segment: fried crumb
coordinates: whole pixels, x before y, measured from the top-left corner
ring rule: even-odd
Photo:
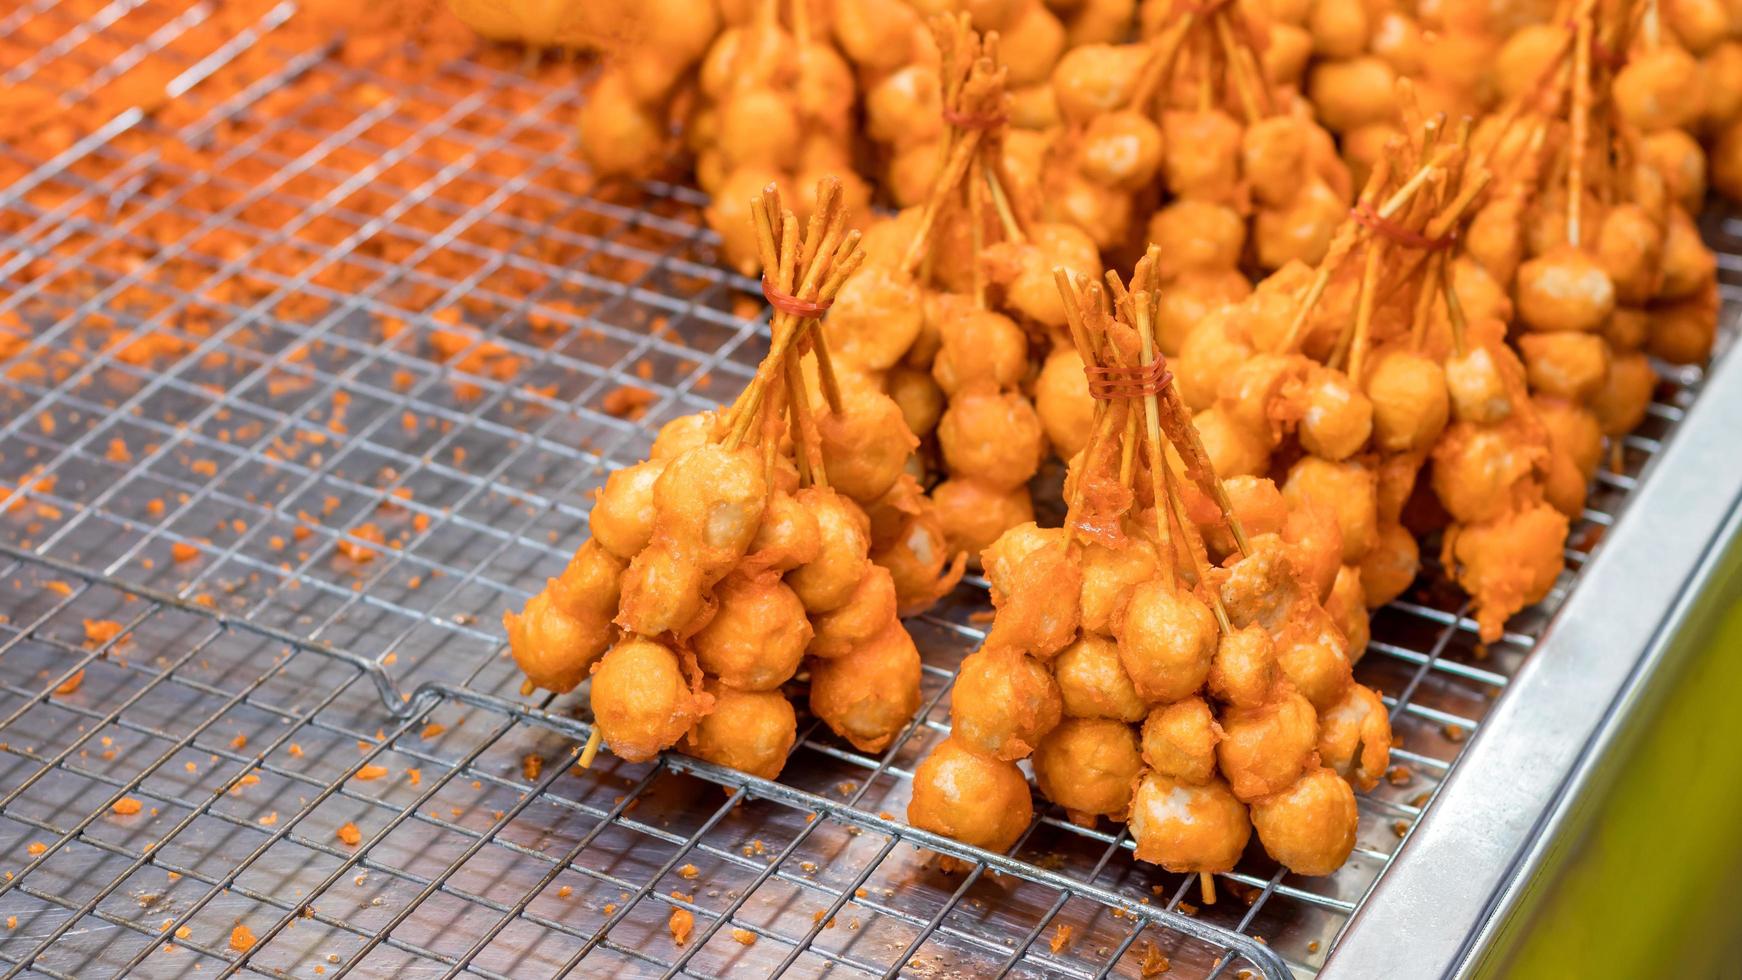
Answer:
[[[1073,928],[1069,924],[1061,923],[1056,926],[1055,933],[1049,944],[1052,954],[1059,954],[1070,946],[1073,936]]]
[[[79,689],[85,677],[85,671],[81,668],[55,688],[54,693],[58,695],[71,695]]]
[[[115,802],[111,808],[114,813],[118,815],[128,816],[137,814],[142,810],[142,805],[139,800],[127,796]]]
[[[348,846],[355,847],[360,843],[361,835],[359,830],[353,822],[347,822],[335,831],[338,839]]]
[[[186,542],[174,542],[171,546],[171,557],[178,562],[185,562],[193,560],[199,556],[199,549]]]
[[[613,416],[631,421],[638,421],[657,397],[653,392],[637,386],[625,385],[616,388],[606,394],[600,404],[604,411]]]
[[[700,872],[694,864],[686,864],[679,868],[678,872],[681,877],[687,880],[694,880]]]
[[[543,759],[534,754],[527,754],[522,758],[521,763],[523,777],[528,781],[534,781],[538,779],[542,771]]]
[[[1144,955],[1139,965],[1139,975],[1145,979],[1161,975],[1171,970],[1171,964],[1169,960],[1153,942],[1147,942]]]
[[[557,891],[557,897],[562,898],[567,898],[571,896],[573,891],[571,886],[563,885]]]
[[[121,633],[123,627],[120,623],[110,620],[102,620],[84,619],[83,623],[86,645],[92,647],[100,646],[112,640]]]
[[[362,781],[372,781],[384,777],[388,772],[385,766],[369,764],[361,767],[355,775],[356,779]]]
[[[741,928],[735,928],[731,930],[731,938],[741,945],[748,947],[753,945],[757,940],[756,934],[748,930]]]
[[[669,930],[676,945],[682,946],[687,943],[693,930],[694,920],[693,914],[682,908],[673,908],[668,923]]]
[[[229,947],[239,952],[245,952],[252,948],[258,939],[244,923],[237,923],[232,930],[229,939]]]

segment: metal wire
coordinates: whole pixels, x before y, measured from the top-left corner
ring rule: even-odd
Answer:
[[[593,192],[565,144],[575,95],[482,61],[459,61],[411,84],[313,51],[286,51],[274,70],[169,129],[131,109],[45,159],[7,159],[16,178],[0,190],[0,312],[31,323],[30,340],[0,385],[0,534],[6,596],[0,634],[0,906],[5,975],[91,976],[127,973],[437,972],[443,975],[680,974],[1137,976],[1168,961],[1175,975],[1312,974],[1424,810],[1701,384],[1698,371],[1679,374],[1593,494],[1557,592],[1484,650],[1456,592],[1435,578],[1377,614],[1359,679],[1381,691],[1398,735],[1393,776],[1363,798],[1357,854],[1337,876],[1304,880],[1256,859],[1222,878],[1223,901],[1193,909],[1190,879],[1134,862],[1128,836],[1043,813],[1009,855],[982,854],[902,824],[913,764],[947,732],[947,693],[957,664],[982,636],[969,617],[985,599],[970,585],[911,626],[925,659],[923,712],[887,751],[870,757],[806,720],[780,784],[672,755],[649,765],[571,765],[587,724],[572,701],[522,697],[494,621],[563,567],[606,471],[642,457],[657,423],[730,396],[766,348],[752,282],[718,270],[693,191],[653,184],[639,204]],[[125,39],[134,60],[175,52],[174,95],[200,96],[199,83],[293,17],[288,3],[205,50],[177,47],[212,11],[128,0],[79,18],[44,0],[0,17],[0,41],[57,16],[61,37],[6,78],[43,78],[59,60],[81,65],[90,91],[131,64],[79,62],[88,38]],[[651,396],[639,420],[608,411],[610,394],[629,385]],[[209,170],[157,149],[180,141],[215,156]],[[155,336],[175,342],[167,357],[134,359],[129,345]],[[437,330],[462,332],[465,346],[438,357],[426,340]],[[471,355],[516,359],[519,371],[498,376]],[[100,349],[83,343],[94,318],[114,324]],[[695,917],[686,944],[668,928],[675,912]],[[148,232],[164,221],[184,230],[168,248]]]

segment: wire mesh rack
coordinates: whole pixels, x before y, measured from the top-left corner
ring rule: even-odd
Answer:
[[[625,194],[596,189],[567,149],[577,87],[481,54],[435,66],[414,83],[324,45],[279,43],[291,4],[232,12],[135,0],[74,6],[43,0],[0,16],[0,40],[36,50],[6,73],[71,106],[151,65],[174,111],[125,105],[90,131],[0,153],[0,342],[14,338],[0,372],[0,871],[0,963],[6,975],[420,973],[526,977],[547,975],[1116,976],[1311,975],[1391,860],[1701,385],[1700,371],[1674,373],[1572,531],[1568,571],[1552,596],[1484,649],[1455,592],[1432,576],[1378,614],[1358,678],[1382,692],[1398,732],[1392,773],[1362,799],[1357,852],[1336,876],[1303,879],[1253,856],[1222,880],[1223,901],[1194,908],[1191,879],[1133,861],[1128,836],[1044,811],[1007,856],[979,853],[902,825],[912,766],[948,731],[947,694],[957,663],[977,645],[984,590],[971,583],[910,626],[924,657],[922,714],[881,756],[859,753],[807,718],[778,785],[672,755],[650,764],[573,765],[585,700],[525,697],[496,623],[562,567],[584,527],[590,494],[611,468],[643,457],[658,423],[730,397],[767,347],[752,282],[719,270],[694,191],[656,183]],[[241,65],[239,81],[208,92],[202,81]],[[1708,229],[1738,252],[1734,228]]]

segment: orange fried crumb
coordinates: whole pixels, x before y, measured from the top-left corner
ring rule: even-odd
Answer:
[[[229,945],[233,950],[240,952],[246,952],[257,942],[256,937],[245,924],[237,923],[230,934]]]
[[[602,401],[602,407],[608,413],[616,417],[632,421],[640,420],[656,397],[652,391],[635,386],[625,385],[614,389],[606,394]]]
[[[346,557],[359,563],[371,561],[376,555],[376,551],[356,541],[342,538],[337,544],[337,550]],[[352,530],[351,535],[356,538],[376,544],[380,544],[385,540],[382,531],[374,523],[365,523]]]
[[[730,931],[732,939],[742,945],[747,947],[752,945],[756,942],[757,938],[756,934],[748,930],[740,928],[735,928]]]
[[[432,739],[444,733],[446,730],[445,726],[440,723],[432,722],[425,725],[420,734],[420,738],[424,740]]]
[[[114,813],[118,815],[128,816],[137,814],[142,810],[142,805],[139,800],[128,797],[124,797],[113,804],[111,808]]]
[[[171,547],[171,554],[173,559],[178,562],[191,561],[199,555],[199,550],[191,544],[184,542],[174,542]]]
[[[1073,929],[1069,924],[1059,923],[1049,945],[1052,953],[1057,954],[1068,948],[1072,940]]]
[[[542,759],[535,754],[528,754],[521,759],[523,776],[526,780],[531,781],[538,779],[542,771]]]
[[[371,764],[362,766],[354,777],[362,781],[372,781],[387,775],[388,771],[384,766]]]
[[[60,695],[71,695],[79,689],[85,676],[85,671],[80,669],[56,687],[54,693]]]
[[[351,822],[347,822],[336,831],[336,836],[347,846],[355,847],[360,843],[361,837],[359,829]]]
[[[117,622],[109,620],[100,620],[84,619],[83,624],[86,642],[90,646],[99,646],[115,638],[122,631],[122,626]]]
[[[672,937],[678,946],[684,946],[689,939],[693,929],[694,921],[693,913],[681,908],[673,908],[668,924]]]

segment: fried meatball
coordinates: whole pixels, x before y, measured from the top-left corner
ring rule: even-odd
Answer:
[[[866,385],[842,386],[842,412],[836,414],[825,406],[817,413],[816,424],[821,441],[826,474],[831,487],[857,501],[868,502],[884,495],[902,474],[909,455],[919,442],[908,428],[900,406],[885,393]]]
[[[1163,137],[1161,129],[1143,114],[1132,110],[1117,110],[1091,119],[1079,138],[1076,157],[1080,173],[1097,184],[1119,191],[1135,191],[1151,183],[1162,161]]]
[[[814,615],[811,620],[813,632],[806,653],[823,658],[843,656],[875,637],[891,621],[897,618],[897,601],[894,580],[888,569],[874,564],[868,567],[859,585],[845,604],[831,611]]]
[[[1123,817],[1130,806],[1133,789],[1143,764],[1137,738],[1130,726],[1113,719],[1069,719],[1062,722],[1041,741],[1032,759],[1036,782],[1044,795],[1078,818],[1101,815]]]
[[[1493,642],[1502,636],[1506,620],[1514,613],[1548,595],[1565,563],[1563,551],[1568,531],[1568,518],[1548,504],[1532,504],[1516,510],[1506,510],[1490,522],[1457,526],[1445,536],[1442,561],[1453,571],[1457,581],[1472,598],[1482,641]]]
[[[1179,700],[1196,692],[1207,678],[1217,645],[1217,624],[1209,608],[1193,594],[1169,587],[1165,582],[1153,580],[1134,589],[1118,637],[1120,660],[1139,695],[1153,704]]]
[[[1282,494],[1293,511],[1311,504],[1328,508],[1335,518],[1341,537],[1341,563],[1356,563],[1377,542],[1377,512],[1376,477],[1370,469],[1353,461],[1338,462],[1307,456],[1296,462],[1282,488]]]
[[[594,539],[610,553],[624,560],[629,560],[646,547],[652,537],[655,514],[653,487],[666,466],[663,460],[649,460],[614,471],[597,494],[594,505],[589,514],[588,525]]]
[[[1295,873],[1307,875],[1328,875],[1340,868],[1353,850],[1358,820],[1354,794],[1348,783],[1329,769],[1319,768],[1307,774],[1284,791],[1252,804],[1251,820],[1266,851],[1274,859]]]
[[[1389,765],[1389,752],[1393,739],[1388,713],[1379,695],[1371,689],[1359,684],[1351,684],[1337,703],[1321,714],[1318,747],[1321,762],[1363,792],[1373,789]]]
[[[1254,623],[1220,637],[1207,682],[1207,691],[1220,701],[1237,708],[1256,708],[1272,700],[1274,689],[1280,674],[1273,640],[1263,627]]]
[[[1293,612],[1288,625],[1276,639],[1277,659],[1283,675],[1317,709],[1322,710],[1335,703],[1352,679],[1348,641],[1336,623],[1321,605],[1302,601]]]
[[[970,477],[946,480],[933,488],[932,497],[950,552],[962,551],[976,557],[993,543],[1005,530],[1034,519],[1032,499],[1027,485],[999,490]]]
[[[1061,457],[1068,459],[1082,451],[1088,440],[1093,420],[1095,401],[1090,395],[1081,357],[1072,346],[1058,346],[1048,355],[1035,382],[1034,402],[1039,418],[1048,441]]]
[[[1173,357],[1181,353],[1185,341],[1193,326],[1215,311],[1240,302],[1251,294],[1253,288],[1243,272],[1236,268],[1188,270],[1160,288],[1155,317],[1156,344],[1164,355]]]
[[[1460,422],[1488,424],[1504,420],[1512,411],[1511,400],[1497,355],[1486,346],[1475,346],[1462,355],[1453,354],[1446,360],[1446,381],[1455,417]]]
[[[1293,549],[1278,534],[1261,534],[1248,540],[1253,549],[1242,558],[1230,557],[1221,583],[1222,605],[1227,610],[1229,622],[1237,628],[1256,623],[1268,630],[1280,630],[1288,615],[1313,583],[1302,575],[1292,557]]]
[[[760,525],[746,556],[744,567],[749,570],[767,569],[782,573],[815,560],[821,550],[821,536],[817,519],[795,496],[784,491],[776,491],[771,494]]]
[[[1135,857],[1173,872],[1224,872],[1234,868],[1249,841],[1252,828],[1246,807],[1234,796],[1227,784],[1218,778],[1198,787],[1151,772],[1143,776],[1133,797],[1129,825],[1135,844]]]
[[[842,285],[823,325],[833,354],[842,360],[873,370],[885,370],[897,364],[921,332],[923,316],[920,287],[891,269],[867,263]]]
[[[1376,358],[1365,381],[1367,396],[1371,400],[1375,446],[1385,452],[1406,452],[1430,446],[1447,424],[1450,408],[1445,371],[1437,361],[1403,347],[1392,347]]]
[[[1203,698],[1194,697],[1156,708],[1149,713],[1142,727],[1141,745],[1143,762],[1160,775],[1193,785],[1203,785],[1216,776],[1216,745],[1221,737],[1221,729]]]
[[[1341,527],[1334,508],[1314,502],[1292,503],[1281,536],[1288,562],[1302,584],[1310,587],[1311,593],[1321,601],[1328,597],[1338,571],[1343,563],[1344,546]]]
[[[810,613],[828,612],[845,604],[859,586],[869,565],[869,522],[862,510],[845,497],[828,488],[812,486],[801,490],[795,497],[817,520],[820,544],[816,558],[786,573],[786,581]]]
[[[1246,803],[1282,791],[1295,782],[1311,763],[1318,737],[1317,715],[1308,700],[1292,690],[1284,689],[1273,702],[1252,708],[1227,708],[1221,716],[1222,737],[1216,748],[1219,766],[1235,796]]]
[[[1075,124],[1086,124],[1097,116],[1117,110],[1125,104],[1150,53],[1143,46],[1120,44],[1088,44],[1066,51],[1054,67],[1051,75],[1052,87],[1056,94],[1060,113],[1066,121]]]
[[[1187,271],[1205,269],[1231,269],[1237,267],[1245,244],[1246,222],[1230,205],[1209,200],[1185,198],[1170,203],[1155,213],[1148,225],[1149,241],[1159,248],[1159,271],[1164,279],[1172,279]]]
[[[1539,396],[1533,399],[1541,424],[1548,432],[1552,447],[1557,451],[1567,454],[1574,462],[1584,479],[1588,481],[1595,472],[1602,459],[1602,430],[1594,414],[1582,405],[1566,400]]]
[[[794,675],[813,633],[797,595],[773,573],[754,576],[731,574],[714,588],[718,609],[708,624],[692,637],[692,645],[700,667],[730,686],[745,691],[773,690]]]
[[[912,826],[995,852],[1007,851],[1028,827],[1034,812],[1028,782],[1014,763],[997,760],[974,752],[953,739],[945,739],[915,768],[907,818]]]
[[[1075,545],[1066,543],[1061,532],[1050,544],[1007,559],[988,561],[998,550],[996,545],[982,556],[988,564],[988,579],[999,582],[992,593],[996,612],[985,646],[997,650],[1016,650],[1049,659],[1073,639],[1081,622],[1079,600],[1082,584],[1081,553]]]
[[[615,754],[631,762],[646,761],[677,742],[704,711],[707,703],[695,697],[674,652],[662,644],[644,637],[628,636],[606,653],[591,677],[590,700],[595,722],[605,742]]]
[[[700,625],[703,617],[709,583],[702,566],[687,554],[677,550],[668,542],[655,542],[637,554],[629,564],[621,580],[621,598],[616,623],[629,632],[651,636],[669,632],[688,637]]]
[[[1570,332],[1524,334],[1517,340],[1532,391],[1577,401],[1585,401],[1592,397],[1602,385],[1609,371],[1610,347],[1601,335]]]
[[[1008,317],[992,311],[963,306],[938,324],[941,345],[932,366],[932,377],[950,398],[967,389],[1010,389],[1021,380],[1027,369],[1027,339],[1020,327]]]
[[[1273,481],[1267,478],[1247,475],[1222,478],[1223,488],[1234,515],[1239,521],[1248,538],[1259,535],[1279,533],[1285,525],[1288,514],[1287,504]],[[1198,525],[1213,556],[1231,555],[1237,548],[1230,527],[1220,521]]]
[[[1269,467],[1270,451],[1263,436],[1258,432],[1239,424],[1217,405],[1196,413],[1193,421],[1214,470],[1217,474],[1227,477],[1255,476],[1264,472]]]
[[[1630,432],[1642,422],[1652,400],[1658,378],[1647,357],[1639,353],[1615,356],[1603,385],[1592,400],[1591,407],[1604,434],[1614,437]]]
[[[1075,718],[1108,718],[1130,723],[1141,721],[1148,712],[1147,704],[1138,695],[1120,660],[1117,644],[1107,637],[1085,632],[1058,654],[1051,665],[1065,715]]]
[[[809,702],[812,713],[862,752],[881,752],[905,726],[920,703],[921,660],[912,639],[899,621],[891,620],[880,634],[846,655],[813,663]]]
[[[1044,445],[1040,419],[1026,397],[1015,391],[972,390],[963,392],[949,404],[939,422],[937,434],[945,462],[952,473],[970,477],[991,487],[1004,489],[1025,485],[1038,469]]]
[[[1166,111],[1163,116],[1164,142],[1163,163],[1167,185],[1178,197],[1211,200],[1229,200],[1234,193],[1243,129],[1231,116],[1213,108],[1206,111],[1186,110]]]
[[[1449,428],[1434,449],[1433,487],[1441,503],[1456,520],[1474,524],[1502,514],[1544,457],[1541,442],[1530,438],[1528,426],[1515,415],[1499,425],[1477,425],[1460,421]]]
[[[1551,331],[1595,331],[1601,327],[1616,307],[1615,286],[1602,264],[1586,252],[1574,246],[1562,244],[1524,262],[1517,272],[1516,293],[1519,317],[1532,330]]]
[[[1371,625],[1367,620],[1367,591],[1361,584],[1361,569],[1345,564],[1337,573],[1337,581],[1331,584],[1331,597],[1325,600],[1325,611],[1337,625],[1337,629],[1342,632],[1349,663],[1356,665],[1367,652],[1367,641],[1372,638]]]
[[[1062,707],[1060,692],[1048,668],[1026,654],[982,649],[963,659],[952,691],[951,712],[953,736],[970,748],[1011,762],[1028,756],[1043,737],[1059,723]]]
[[[504,626],[516,664],[535,687],[564,694],[576,687],[612,640],[610,617],[615,611],[615,601],[602,620],[572,615],[559,607],[551,595],[557,580],[547,581],[546,589],[530,598],[521,613],[509,611],[504,614]]]
[[[789,700],[778,691],[744,692],[710,681],[705,689],[713,699],[712,709],[689,729],[685,750],[698,758],[767,779],[774,779],[779,775],[796,739],[796,715]]]
[[[1419,547],[1411,533],[1398,522],[1392,521],[1380,525],[1378,544],[1361,560],[1359,579],[1367,609],[1376,609],[1399,597],[1414,580],[1420,568]]]
[[[934,430],[945,406],[944,394],[928,372],[898,365],[887,373],[885,381],[889,396],[898,406],[909,431],[917,437],[923,438]]]
[[[1305,411],[1298,423],[1298,434],[1304,448],[1314,455],[1333,462],[1342,460],[1358,451],[1367,441],[1373,430],[1373,405],[1366,395],[1357,390],[1349,378],[1340,371],[1320,368],[1309,375],[1305,391]]]
[[[1112,633],[1116,615],[1132,589],[1155,576],[1157,565],[1156,548],[1148,539],[1128,536],[1125,547],[1116,549],[1097,543],[1089,543],[1082,551],[1082,586],[1080,592],[1080,626],[1085,632]]]

